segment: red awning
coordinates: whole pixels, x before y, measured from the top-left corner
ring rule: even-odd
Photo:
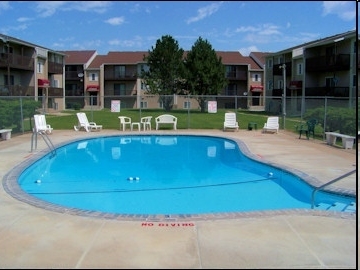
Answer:
[[[45,79],[38,79],[38,87],[49,87],[50,85],[50,84],[49,80]]]
[[[250,87],[250,91],[255,92],[262,92],[263,90],[263,86],[259,85],[251,85]]]
[[[290,81],[289,88],[296,89],[302,88],[302,81]]]
[[[86,87],[86,91],[93,92],[99,91],[99,86],[97,85],[89,85]]]

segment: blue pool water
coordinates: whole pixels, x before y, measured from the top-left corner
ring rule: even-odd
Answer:
[[[24,170],[18,179],[20,187],[31,196],[61,206],[117,214],[194,214],[289,209],[311,209],[311,197],[313,188],[294,175],[285,171],[251,159],[243,154],[235,141],[217,137],[180,135],[176,136],[164,135],[130,135],[128,136],[113,136],[87,139],[75,142],[59,147],[54,157],[49,153]],[[355,202],[355,198],[319,191],[316,195],[316,209],[327,209],[335,204],[342,205],[334,210],[341,211]]]

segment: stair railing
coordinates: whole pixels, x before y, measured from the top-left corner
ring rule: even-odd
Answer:
[[[312,193],[311,206],[312,210],[314,208],[315,196],[316,192],[331,184],[332,184],[350,175],[356,172],[356,170],[353,170],[341,176],[336,178],[331,181],[320,186],[314,189]]]

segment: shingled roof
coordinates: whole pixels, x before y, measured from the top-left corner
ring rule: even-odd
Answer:
[[[91,58],[92,57],[97,54],[96,50],[82,50],[77,51],[73,50],[75,51],[58,51],[61,53],[65,54],[65,64],[72,65],[82,65],[88,62]]]

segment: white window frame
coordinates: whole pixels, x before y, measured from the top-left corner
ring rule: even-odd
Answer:
[[[255,82],[261,82],[261,76],[258,74],[253,74],[252,77],[252,81]]]
[[[146,108],[144,109],[148,108],[148,102],[146,101],[141,101],[140,103],[140,107],[142,108]]]
[[[54,78],[52,85],[53,87],[58,88],[59,88],[59,80],[55,79]]]
[[[89,76],[89,81],[98,81],[98,78],[97,73],[90,73]]]
[[[191,107],[191,101],[184,101],[183,104],[183,108],[186,109],[190,109]]]
[[[297,66],[297,75],[303,75],[303,64],[302,63],[298,63]]]
[[[38,60],[37,65],[37,72],[38,74],[42,74],[44,70],[44,62],[42,60]]]

